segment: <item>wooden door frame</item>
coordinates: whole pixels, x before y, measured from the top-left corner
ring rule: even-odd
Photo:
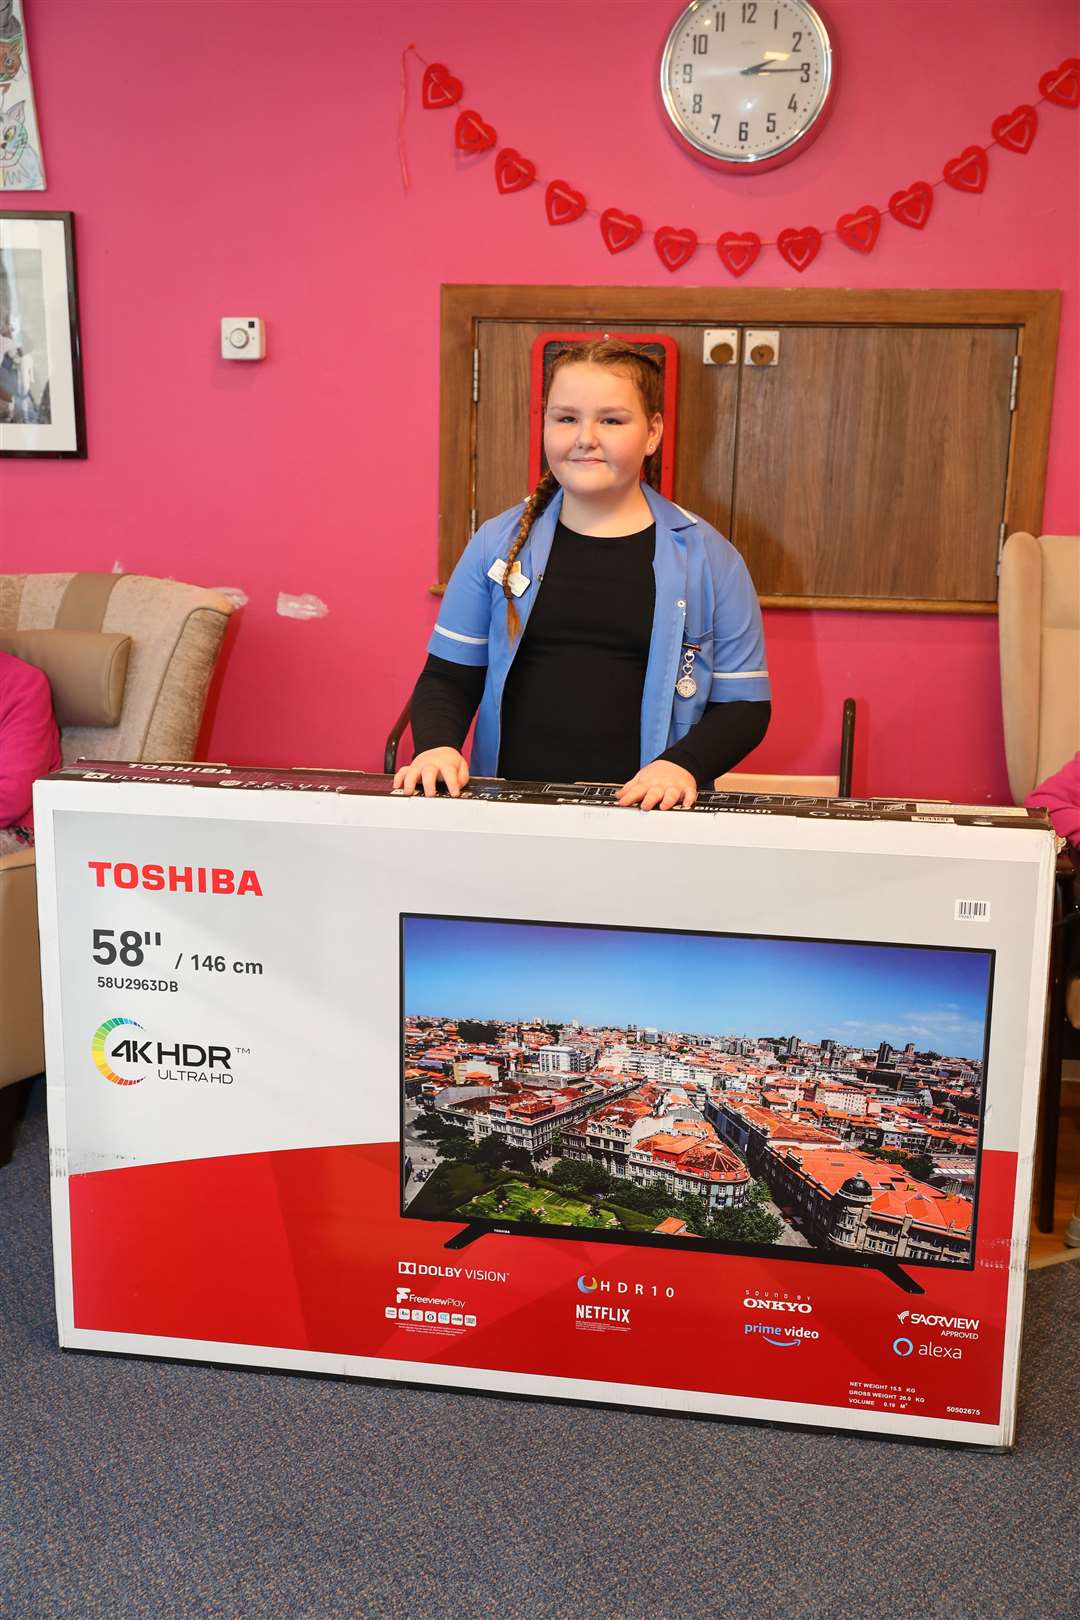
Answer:
[[[617,321],[621,326],[674,324],[778,326],[782,325],[965,326],[1017,327],[1021,367],[1007,475],[1004,517],[1007,531],[1041,532],[1061,299],[1058,289],[965,289],[957,290],[555,286],[447,284],[441,288],[439,536],[437,592],[441,593],[469,532],[472,471],[476,448],[476,408],[472,405],[468,434],[461,432],[460,403],[472,398],[473,356],[480,320],[548,322],[559,328],[577,322]],[[955,612],[996,612],[996,604],[930,603],[854,598],[761,598],[763,605]]]

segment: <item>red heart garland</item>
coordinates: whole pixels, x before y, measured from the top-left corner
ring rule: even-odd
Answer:
[[[554,180],[548,184],[545,196],[545,204],[548,220],[551,225],[562,225],[577,219],[584,213],[586,206],[586,197],[561,180]]]
[[[1042,75],[1039,81],[1039,89],[1042,96],[1058,105],[1073,109],[1080,105],[1080,58],[1067,58],[1056,68]]]
[[[888,206],[890,214],[899,222],[918,230],[924,228],[930,216],[934,200],[932,187],[924,181],[916,181],[905,191],[897,191],[890,197]]]
[[[641,219],[637,215],[625,214],[611,207],[603,212],[600,223],[601,233],[606,246],[613,255],[631,247],[642,236],[643,226]]]
[[[776,246],[787,262],[797,271],[801,273],[812,263],[821,248],[822,240],[821,234],[814,226],[808,226],[798,230],[791,228],[783,229],[778,235]]]
[[[1027,153],[1033,142],[1037,128],[1037,114],[1035,108],[1027,104],[1021,104],[1009,114],[1000,115],[992,124],[992,137],[999,145],[1022,155]]]
[[[988,168],[987,154],[983,148],[976,146],[969,146],[957,157],[946,162],[943,172],[943,177],[948,184],[957,190],[973,193],[982,193],[986,183]]]
[[[881,217],[879,210],[871,205],[865,205],[854,213],[842,215],[837,221],[836,228],[839,237],[848,247],[865,254],[871,253],[875,245],[880,231]]]
[[[696,251],[699,239],[691,229],[677,229],[666,225],[658,228],[654,233],[654,246],[661,261],[668,270],[673,272],[687,263]]]
[[[459,115],[455,128],[455,144],[459,150],[469,153],[477,153],[495,145],[497,138],[497,131],[483,121],[479,114],[474,111],[466,110]]]
[[[521,191],[532,185],[536,178],[535,164],[510,147],[498,151],[495,163],[495,175],[497,187],[500,194],[506,194]]]
[[[463,93],[463,86],[460,80],[450,74],[446,66],[441,63],[432,63],[426,68],[422,82],[422,106],[427,109],[436,109],[449,107],[459,101]]]
[[[724,265],[733,276],[740,277],[751,268],[760,253],[761,241],[759,236],[752,232],[724,232],[719,237],[716,245],[718,254]]]

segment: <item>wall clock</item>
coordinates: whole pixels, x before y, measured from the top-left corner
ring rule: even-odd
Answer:
[[[804,0],[694,0],[676,20],[666,40],[661,60],[660,85],[663,104],[677,138],[697,156],[729,173],[751,173],[778,166],[803,152],[820,131],[835,87],[834,60],[831,39],[819,14]]]

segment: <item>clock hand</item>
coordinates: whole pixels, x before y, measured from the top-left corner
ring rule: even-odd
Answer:
[[[800,73],[802,68],[775,68],[765,64],[741,70],[742,76],[753,75],[789,73]]]

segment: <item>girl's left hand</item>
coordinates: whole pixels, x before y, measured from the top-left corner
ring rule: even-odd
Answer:
[[[669,761],[657,760],[645,767],[621,788],[616,803],[621,806],[639,805],[642,810],[658,809],[667,810],[680,806],[690,809],[696,801],[698,790],[696,780],[687,770]]]

